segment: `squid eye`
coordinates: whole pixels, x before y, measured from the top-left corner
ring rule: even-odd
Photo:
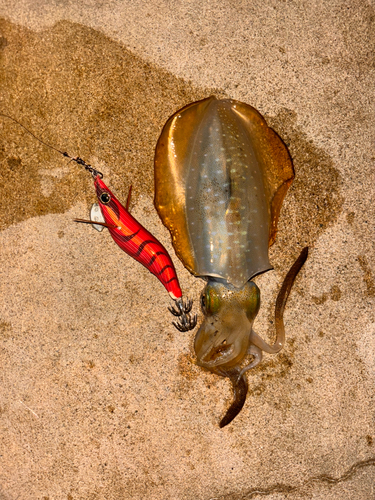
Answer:
[[[217,313],[220,308],[221,304],[220,297],[214,288],[208,285],[203,292],[201,298],[201,303],[202,309],[205,315],[212,315]]]
[[[243,289],[243,294],[240,301],[241,305],[244,309],[249,320],[253,321],[257,315],[260,307],[260,291],[258,287],[254,283],[250,281],[246,285]]]
[[[100,196],[100,201],[104,204],[108,204],[111,200],[111,196],[106,192],[102,192]]]

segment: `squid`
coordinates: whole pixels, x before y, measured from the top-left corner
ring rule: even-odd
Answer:
[[[308,248],[304,248],[286,276],[276,300],[275,313],[276,339],[273,345],[269,344],[254,331],[253,324],[260,307],[260,289],[251,279],[271,269],[268,250],[275,240],[278,220],[283,200],[294,178],[294,171],[291,158],[285,144],[253,107],[235,100],[210,97],[190,104],[179,110],[168,120],[161,133],[155,152],[155,206],[163,223],[171,233],[173,247],[185,267],[195,276],[203,279],[206,283],[201,296],[203,319],[195,335],[194,348],[198,365],[216,375],[229,378],[233,387],[233,402],[220,422],[221,428],[227,425],[238,415],[245,403],[248,387],[245,373],[260,363],[264,352],[275,354],[283,348],[285,340],[283,316],[285,305],[295,279],[307,258]]]

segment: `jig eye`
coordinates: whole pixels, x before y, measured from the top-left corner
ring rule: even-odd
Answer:
[[[108,192],[104,192],[100,195],[99,199],[100,198],[101,203],[106,204],[107,204],[111,201],[111,197]]]

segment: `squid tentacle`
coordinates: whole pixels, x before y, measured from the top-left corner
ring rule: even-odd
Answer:
[[[226,413],[220,422],[218,427],[222,428],[226,426],[233,421],[233,420],[240,412],[245,404],[248,388],[247,380],[244,376],[240,374],[240,370],[237,368],[216,370],[218,374],[224,376],[229,377],[232,383],[233,389],[233,401]]]
[[[258,346],[254,345],[250,345],[249,349],[248,350],[248,354],[252,355],[254,359],[247,365],[243,368],[242,368],[238,377],[239,381],[240,377],[244,375],[244,373],[251,369],[256,367],[262,360],[263,355],[262,351]],[[254,333],[253,330],[252,333]]]
[[[290,269],[285,278],[277,297],[275,308],[275,316],[276,338],[274,345],[270,345],[252,330],[251,335],[251,342],[265,352],[272,354],[278,353],[284,345],[285,341],[285,330],[283,316],[286,303],[294,282],[298,274],[306,260],[308,255],[308,247],[305,247]]]

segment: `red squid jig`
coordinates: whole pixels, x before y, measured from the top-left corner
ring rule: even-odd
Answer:
[[[173,300],[181,299],[182,293],[173,263],[165,247],[146,229],[129,213],[128,209],[124,207],[107,187],[98,174],[94,178],[94,182],[99,204],[105,223],[99,224],[107,227],[113,239],[122,250],[146,267],[149,271],[157,277],[167,290]],[[81,222],[93,224],[98,224],[98,222],[75,219],[76,222]]]

